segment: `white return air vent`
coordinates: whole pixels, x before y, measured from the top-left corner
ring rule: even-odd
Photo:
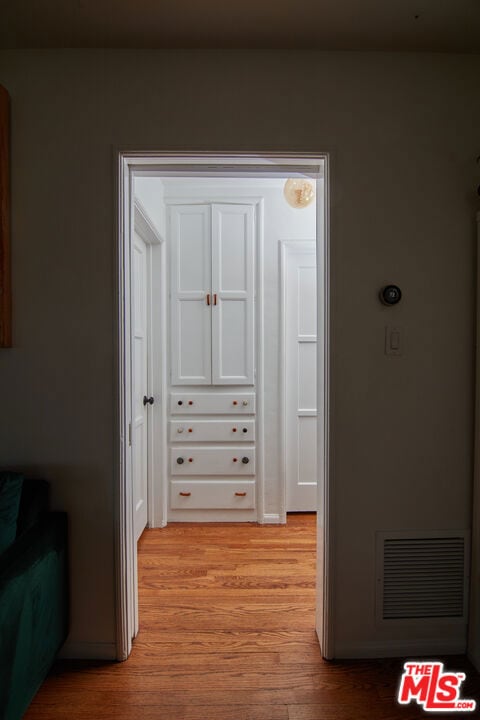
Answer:
[[[409,621],[441,620],[463,621],[466,616],[468,549],[464,532],[443,532],[389,533],[377,533],[377,621]]]

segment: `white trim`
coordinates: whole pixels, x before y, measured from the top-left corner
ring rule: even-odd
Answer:
[[[281,514],[280,513],[274,514],[276,513],[267,513],[263,515],[263,521],[262,519],[263,524],[285,524],[285,520]]]
[[[115,514],[115,551],[117,658],[123,661],[129,654],[135,625],[136,591],[136,549],[132,524],[132,511],[131,453],[128,444],[128,419],[131,415],[129,398],[125,388],[130,374],[130,359],[125,339],[129,337],[130,308],[126,300],[130,296],[129,279],[129,259],[126,246],[125,228],[133,229],[133,197],[132,178],[134,170],[137,175],[169,174],[169,176],[191,174],[206,176],[246,176],[250,173],[255,175],[276,176],[284,174],[318,176],[323,166],[325,178],[324,248],[317,248],[318,287],[323,287],[323,293],[318,292],[319,314],[319,327],[322,333],[318,364],[320,376],[329,382],[325,386],[320,382],[319,423],[319,437],[324,455],[325,468],[323,493],[326,503],[319,505],[320,539],[325,554],[321,616],[321,622],[316,622],[323,656],[327,658],[333,657],[333,544],[331,536],[332,498],[329,471],[329,457],[331,446],[328,417],[330,388],[329,375],[329,328],[330,306],[328,301],[329,281],[329,189],[328,182],[329,156],[325,153],[299,153],[287,156],[281,153],[268,153],[257,156],[234,153],[227,155],[219,153],[179,153],[118,151],[116,169],[118,181],[116,204],[118,212],[117,241],[118,253],[116,257],[118,272],[115,298],[117,335],[116,369],[119,382],[116,429],[114,443],[118,451]],[[263,366],[259,362],[257,382],[263,382]],[[263,519],[263,496],[258,501],[258,509]],[[317,231],[320,226],[319,201],[317,197]],[[259,332],[263,331],[263,305],[259,322]],[[319,249],[326,266],[319,266]],[[263,459],[259,458],[258,472],[262,472]]]
[[[255,375],[257,429],[256,448],[257,500],[256,504],[258,523],[266,522],[265,517],[265,455],[264,451],[265,443],[264,398],[264,379],[265,375],[264,364],[264,342],[265,334],[264,329],[265,325],[264,310],[264,201],[262,197],[256,204],[256,275],[255,288],[256,336],[255,341],[256,349],[255,362],[256,360]]]
[[[154,224],[138,197],[134,197],[134,224],[137,229],[138,233],[147,244],[152,245],[158,245],[162,243],[163,239]]]
[[[118,392],[115,414],[117,432],[114,436],[115,458],[115,470],[118,475],[118,483],[114,483],[114,490],[115,574],[116,603],[115,610],[116,638],[116,659],[124,660],[130,655],[133,634],[132,603],[134,604],[134,575],[131,568],[131,560],[133,532],[127,508],[132,506],[131,491],[130,453],[128,443],[128,424],[130,415],[128,387],[126,382],[130,376],[130,354],[127,349],[130,321],[130,309],[125,299],[129,294],[129,265],[127,261],[125,229],[130,227],[131,176],[127,160],[120,153],[117,158],[118,164],[116,168],[117,242],[115,248],[115,255],[117,270],[115,289],[115,321],[117,349],[115,356],[119,383],[117,387]]]
[[[114,660],[119,659],[117,655],[117,651],[115,643],[71,642],[67,641],[59,653],[58,657],[62,659],[81,659],[104,660]]]
[[[333,398],[332,365],[333,352],[331,332],[331,319],[333,315],[331,285],[331,251],[333,246],[331,240],[331,173],[332,155],[327,153],[324,157],[324,176],[323,207],[317,193],[317,254],[317,379],[321,381],[317,383],[318,457],[323,465],[318,484],[317,549],[322,548],[322,562],[317,564],[317,578],[323,578],[323,585],[317,589],[317,630],[323,658],[328,659],[336,658],[334,627],[335,597],[336,588],[334,583],[335,573],[335,507],[334,486],[333,441],[330,423],[332,415]],[[323,225],[322,245],[318,244],[319,228]],[[321,608],[318,598],[322,594]]]
[[[414,657],[429,656],[436,657],[440,655],[464,655],[466,643],[458,638],[426,638],[410,641],[394,641],[388,640],[369,642],[371,641],[347,643],[340,643],[336,648],[335,659],[356,659],[396,657]]]

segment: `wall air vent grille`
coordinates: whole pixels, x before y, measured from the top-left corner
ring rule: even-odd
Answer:
[[[383,581],[382,616],[384,620],[399,619],[444,618],[460,618],[464,616],[465,608],[465,538],[460,536],[452,537],[432,537],[397,537],[383,538]]]

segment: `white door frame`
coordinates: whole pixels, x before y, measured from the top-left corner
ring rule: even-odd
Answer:
[[[324,172],[324,204],[317,196],[317,229],[323,227],[324,244],[319,248],[317,232],[318,371],[318,443],[319,473],[324,482],[319,484],[317,576],[321,582],[317,596],[317,630],[323,657],[333,658],[333,573],[334,539],[332,530],[333,504],[330,470],[330,455],[331,441],[329,415],[331,390],[330,377],[330,290],[329,153],[263,153],[257,156],[248,154],[133,152],[119,151],[116,156],[117,202],[116,264],[117,278],[115,299],[117,338],[116,369],[117,383],[115,446],[115,567],[116,589],[116,643],[118,660],[125,660],[130,653],[136,625],[137,594],[136,577],[136,545],[134,541],[133,520],[132,454],[129,442],[129,425],[131,421],[131,381],[130,328],[131,322],[130,277],[131,240],[133,232],[133,174],[193,176],[236,177],[247,172],[258,176],[283,177],[318,173],[322,163]]]
[[[282,451],[280,460],[281,500],[280,513],[282,522],[286,521],[287,507],[287,424],[286,420],[287,380],[286,362],[287,342],[287,265],[289,252],[294,250],[298,252],[311,253],[314,240],[281,240],[280,245],[280,288],[281,296],[280,319],[280,413],[280,431],[282,443]],[[322,473],[323,468],[319,468]]]

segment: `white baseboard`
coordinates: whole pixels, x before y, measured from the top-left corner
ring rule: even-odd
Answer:
[[[282,520],[280,514],[271,513],[269,514],[267,513],[263,515],[263,521],[262,519],[263,524],[285,524],[285,520]]]
[[[81,642],[71,642],[67,641],[64,645],[59,654],[59,658],[64,659],[81,659],[104,660],[116,660],[117,658],[115,643],[103,643]]]
[[[345,643],[336,645],[333,659],[363,659],[386,658],[405,657],[414,659],[427,656],[431,659],[441,655],[461,655],[466,653],[466,642],[462,639],[425,639],[399,642],[383,641],[377,641],[361,643]]]

